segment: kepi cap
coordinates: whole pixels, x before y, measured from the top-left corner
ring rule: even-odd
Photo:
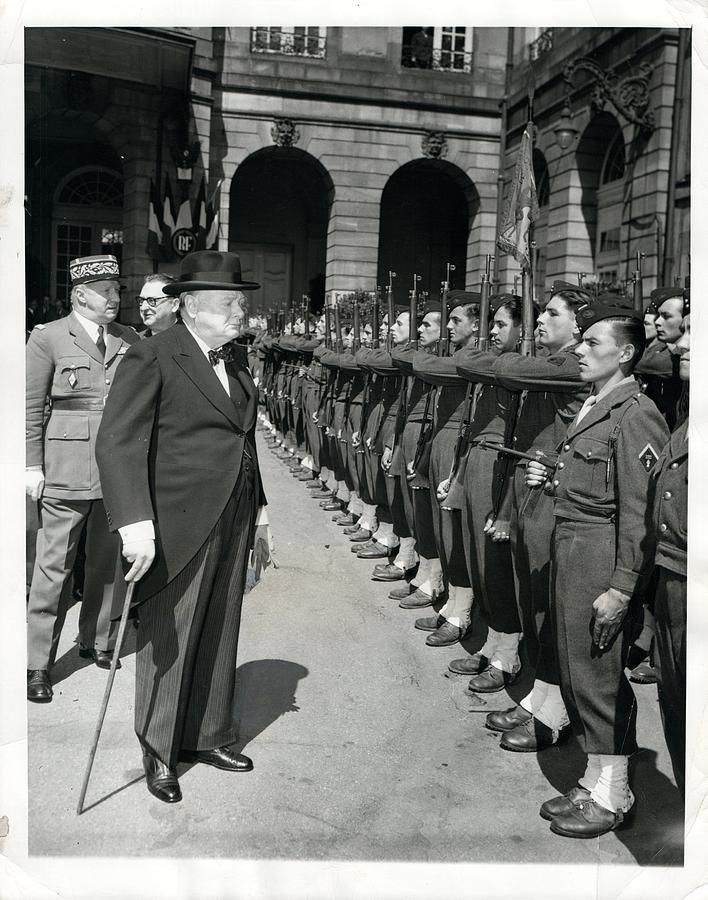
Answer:
[[[72,287],[93,282],[107,280],[119,280],[120,274],[118,260],[114,255],[107,254],[76,258],[70,261],[69,270]]]

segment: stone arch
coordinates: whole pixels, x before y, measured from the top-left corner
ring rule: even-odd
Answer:
[[[456,265],[451,277],[451,287],[465,288],[472,225],[480,207],[479,193],[468,175],[453,163],[438,159],[416,159],[401,166],[393,172],[387,181],[381,196],[378,267],[378,284],[387,284],[389,269],[398,272],[394,287],[397,302],[406,302],[411,284],[408,279],[415,273],[422,275],[419,287],[435,296],[445,275],[447,261]]]
[[[335,192],[334,184],[327,170],[316,157],[298,148],[273,146],[257,150],[245,158],[236,169],[230,184],[228,244],[230,249],[241,254],[243,275],[261,283],[261,289],[253,294],[253,306],[265,312],[280,303],[289,304],[292,300],[299,301],[302,294],[309,294],[314,309],[321,309],[324,299],[328,223]]]

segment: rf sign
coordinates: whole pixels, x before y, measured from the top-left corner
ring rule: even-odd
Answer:
[[[172,247],[177,256],[182,257],[194,250],[196,242],[193,232],[187,229],[179,229],[173,234],[172,241]]]

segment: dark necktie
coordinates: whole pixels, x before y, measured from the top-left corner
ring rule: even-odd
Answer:
[[[235,356],[233,347],[227,344],[215,350],[208,350],[208,358],[212,366],[216,366],[219,360],[223,359],[225,363],[234,361]]]
[[[106,346],[103,335],[104,329],[104,325],[98,325],[98,336],[96,344],[98,350],[101,355],[101,357],[105,359],[106,350]]]

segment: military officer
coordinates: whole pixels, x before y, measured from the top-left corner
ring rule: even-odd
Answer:
[[[116,370],[128,347],[140,339],[133,329],[114,322],[120,307],[118,262],[112,255],[77,258],[70,262],[72,312],[66,317],[34,328],[27,344],[26,437],[26,490],[31,499],[40,502],[40,527],[37,538],[37,551],[28,604],[27,699],[37,702],[51,702],[52,690],[49,669],[54,657],[65,611],[61,598],[76,556],[77,546],[84,522],[87,526],[85,581],[79,624],[80,656],[92,659],[100,668],[109,668],[116,629],[111,623],[114,574],[118,550],[117,539],[109,533],[95,458],[95,441],[104,406]],[[46,417],[47,400],[51,406]]]
[[[636,749],[636,700],[624,672],[622,636],[630,603],[639,592],[649,550],[647,523],[648,490],[651,471],[668,436],[668,429],[656,406],[641,391],[632,373],[646,343],[641,317],[621,306],[598,303],[580,310],[576,317],[582,340],[573,351],[579,362],[581,379],[593,388],[571,425],[560,448],[552,481],[555,523],[552,542],[551,573],[551,610],[556,622],[561,689],[573,730],[587,757],[586,771],[569,793],[543,803],[540,812],[557,835],[578,838],[594,838],[618,827],[635,803],[628,779],[628,758]],[[528,486],[539,487],[546,482],[547,469],[539,462],[528,462]]]

